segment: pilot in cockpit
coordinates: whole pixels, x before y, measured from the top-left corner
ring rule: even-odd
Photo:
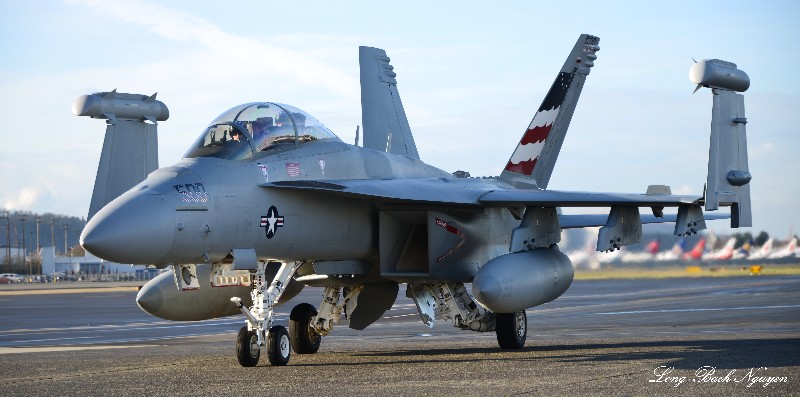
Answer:
[[[262,134],[266,133],[269,128],[273,126],[273,117],[260,117],[253,121],[250,126],[250,131],[255,141],[259,141]]]
[[[231,140],[234,141],[239,142],[243,141],[243,135],[239,131],[235,129],[231,129],[230,134]]]

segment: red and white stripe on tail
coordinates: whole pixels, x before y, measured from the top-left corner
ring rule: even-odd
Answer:
[[[584,34],[579,38],[512,155],[501,174],[501,179],[521,187],[531,187],[546,188],[553,170],[555,163],[585,80],[595,60],[599,41],[598,37]]]

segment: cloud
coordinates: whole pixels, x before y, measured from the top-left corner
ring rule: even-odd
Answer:
[[[14,198],[13,193],[4,197],[4,208],[7,210],[27,210],[33,208],[40,196],[40,194],[34,187],[24,187]]]
[[[198,44],[214,52],[216,59],[237,60],[233,62],[225,62],[226,66],[236,68],[240,63],[258,64],[264,74],[271,72],[289,76],[306,85],[322,87],[344,99],[358,102],[358,80],[352,76],[314,60],[300,52],[230,33],[210,21],[183,11],[153,3],[143,1],[83,0],[76,0],[71,3],[81,4],[101,14],[115,18],[130,24],[145,26],[153,33],[171,40]]]
[[[764,142],[759,145],[754,147],[749,148],[749,153],[751,157],[757,157],[768,156],[775,151],[776,147],[775,143],[769,142]]]

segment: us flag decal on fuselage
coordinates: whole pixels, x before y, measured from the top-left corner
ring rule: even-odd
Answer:
[[[556,79],[514,152],[505,168],[508,171],[530,176],[542,151],[563,103],[573,79],[572,74],[562,72]]]
[[[285,163],[286,171],[288,176],[291,177],[299,177],[301,174],[301,167],[299,162],[288,162],[290,163]]]

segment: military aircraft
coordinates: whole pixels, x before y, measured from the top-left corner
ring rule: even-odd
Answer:
[[[644,194],[568,192],[546,189],[580,93],[597,57],[599,37],[581,35],[498,178],[458,178],[421,160],[398,93],[396,75],[384,50],[360,46],[363,146],[347,144],[309,114],[295,107],[275,102],[246,103],[224,112],[208,125],[177,164],[155,170],[142,180],[128,174],[96,181],[94,199],[109,201],[91,216],[79,240],[86,250],[107,260],[172,268],[143,286],[136,301],[148,313],[169,320],[200,320],[243,313],[246,322],[237,335],[236,356],[241,366],[256,366],[264,346],[271,365],[287,365],[292,351],[303,355],[317,352],[323,339],[346,314],[350,328],[363,329],[378,320],[394,303],[401,284],[416,303],[422,323],[432,328],[437,317],[461,329],[495,333],[501,349],[520,349],[528,333],[526,309],[551,301],[564,293],[573,281],[573,265],[558,247],[562,228],[600,226],[596,250],[609,251],[640,240],[642,222],[676,221],[675,235],[690,235],[706,227],[702,206],[709,210],[730,205],[733,228],[751,223],[744,121],[742,92],[749,86],[749,78],[733,64],[711,59],[692,66],[693,81],[714,91],[714,112],[707,188],[704,195],[673,195],[667,186],[650,186]],[[109,130],[127,123],[164,120],[168,112],[152,97],[112,92],[80,97],[72,109],[75,113],[109,120]],[[303,286],[323,287],[319,308],[305,302],[292,308],[288,328],[274,324],[274,307],[296,295]],[[609,207],[608,215],[562,215],[559,207]],[[127,141],[122,151],[152,154],[151,145]],[[121,165],[105,145],[100,168]],[[150,163],[134,156],[121,167],[140,170]],[[116,197],[109,192],[127,183],[133,187]],[[664,214],[664,207],[677,208],[677,214]],[[651,208],[652,214],[639,214],[639,208]],[[125,109],[125,118],[113,109]]]

